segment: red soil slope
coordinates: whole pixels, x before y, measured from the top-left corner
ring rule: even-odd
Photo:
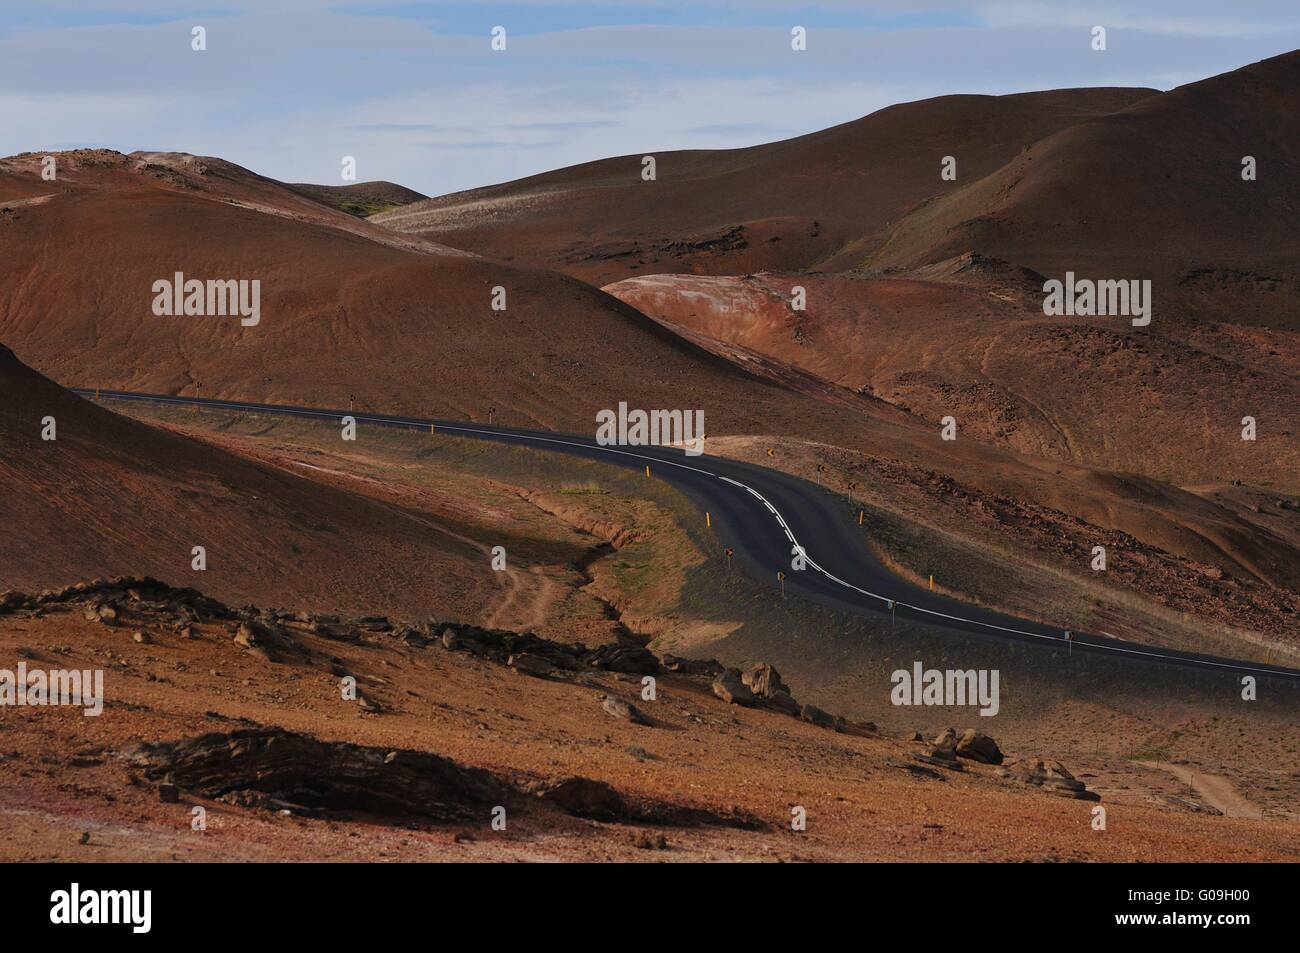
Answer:
[[[1144,474],[1182,484],[1243,482],[1300,491],[1300,444],[1293,410],[1300,405],[1300,333],[1226,321],[1204,322],[1163,314],[1145,329],[1133,328],[1125,318],[1046,317],[1040,308],[1041,289],[1020,272],[968,257],[931,270],[928,278],[869,279],[855,275],[761,274],[742,277],[659,275],[625,279],[605,289],[643,312],[675,325],[798,366],[829,381],[888,402],[935,423],[948,414],[958,419],[963,435],[1027,454]],[[1258,420],[1255,442],[1241,440],[1241,419],[1249,414]],[[790,307],[794,287],[806,290],[806,311]]]
[[[200,586],[240,604],[251,599],[292,608],[314,603],[342,611],[384,606],[423,617],[438,612],[450,615],[473,614],[497,595],[498,587],[479,551],[439,535],[404,511],[251,461],[185,437],[114,414],[68,392],[21,364],[7,348],[0,347],[0,520],[6,528],[0,554],[0,588],[36,590],[100,576],[149,574],[177,585]],[[193,546],[206,547],[207,571],[192,570]],[[55,418],[56,440],[42,440],[43,418]]]
[[[148,162],[114,153],[64,154],[48,202],[12,207],[1,224],[7,253],[0,259],[0,336],[29,364],[63,384],[347,407],[352,394],[360,408],[485,420],[494,407],[496,421],[590,432],[597,411],[624,400],[644,408],[704,408],[712,431],[766,428],[776,419],[802,420],[817,403],[762,382],[662,329],[659,325],[608,295],[563,275],[484,259],[397,234],[317,203],[220,160],[152,157]],[[260,280],[261,324],[246,328],[234,317],[154,316],[153,283],[180,271],[188,278]],[[39,157],[26,155],[0,164],[0,208],[8,195],[29,194],[39,180]],[[505,288],[507,311],[492,311],[493,288]]]

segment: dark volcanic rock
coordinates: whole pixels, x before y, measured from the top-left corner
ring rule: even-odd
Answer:
[[[684,659],[671,654],[665,654],[662,658],[662,666],[666,671],[689,675],[707,676],[713,678],[725,671],[725,667],[715,659],[704,660]]]
[[[594,820],[612,821],[632,816],[633,812],[618,792],[606,783],[582,777],[573,777],[557,782],[546,784],[538,790],[538,796],[569,814]]]
[[[554,664],[542,656],[529,653],[524,653],[517,655],[510,655],[507,664],[518,672],[540,678],[545,678],[554,672]]]
[[[1003,762],[1004,756],[994,739],[972,728],[965,731],[955,746],[955,755],[985,764],[998,765]]]
[[[753,694],[743,681],[738,670],[734,669],[725,669],[712,683],[712,690],[716,696],[729,703],[750,707],[756,705],[756,700]]]
[[[419,817],[450,821],[486,819],[491,806],[510,803],[511,789],[488,772],[464,766],[430,753],[323,741],[304,735],[272,728],[213,733],[169,743],[141,744],[126,755],[148,780],[164,779],[176,788],[209,798],[242,795],[256,803],[269,798],[323,814],[352,812],[397,817]]]
[[[801,719],[821,727],[831,728],[835,728],[835,720],[833,716],[821,709],[810,704],[804,704],[800,712]]]

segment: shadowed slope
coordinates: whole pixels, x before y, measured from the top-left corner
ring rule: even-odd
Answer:
[[[766,269],[838,268],[854,265],[861,246],[919,203],[959,187],[939,177],[944,155],[958,156],[961,183],[993,172],[1034,142],[1079,121],[1119,109],[1154,94],[1149,89],[1081,89],[1001,96],[950,96],[889,107],[858,120],[799,138],[737,150],[657,152],[657,181],[641,181],[641,155],[606,159],[486,188],[435,198],[375,217],[375,221],[402,232],[421,235],[481,253],[559,268],[590,281],[603,283],[640,272],[740,273]]]

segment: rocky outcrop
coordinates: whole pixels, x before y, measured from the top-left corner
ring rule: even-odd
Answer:
[[[730,704],[735,704],[751,708],[757,704],[757,700],[752,692],[742,679],[741,674],[738,669],[726,669],[712,681],[712,691],[717,697]]]
[[[468,653],[503,664],[511,664],[511,657],[543,660],[554,669],[573,671],[592,669],[639,675],[658,675],[661,670],[659,659],[645,647],[633,645],[605,644],[591,650],[581,644],[558,643],[533,634],[483,628],[461,623],[447,623],[437,626],[437,643],[447,650]],[[525,666],[540,668],[535,662],[524,662]]]
[[[778,693],[789,694],[789,690],[784,684],[777,670],[767,662],[760,662],[753,665],[741,675],[743,682],[755,696],[772,699]]]
[[[1057,795],[1081,800],[1100,801],[1100,797],[1096,792],[1088,791],[1084,783],[1077,780],[1059,761],[1039,759],[1033,759],[1016,763],[1001,773],[1005,776],[1045,790]]]
[[[271,727],[207,734],[169,743],[141,744],[126,754],[126,760],[147,778],[202,797],[313,814],[357,813],[451,821],[485,818],[493,805],[510,803],[512,791],[505,783],[483,770],[466,767],[436,755],[404,749],[389,749],[321,740]]]
[[[954,748],[956,756],[991,765],[999,765],[1003,763],[1004,756],[994,739],[971,728],[966,730],[956,742]]]

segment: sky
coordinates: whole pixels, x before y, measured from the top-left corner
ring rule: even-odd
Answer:
[[[773,0],[541,0],[427,3],[306,0],[202,0],[191,6],[135,0],[0,0],[0,155],[91,147],[216,155],[282,181],[342,184],[343,156],[354,157],[358,180],[388,179],[435,196],[595,159],[689,148],[734,148],[799,135],[857,118],[893,103],[955,93],[996,94],[1073,86],[1141,86],[1168,89],[1300,47],[1300,4],[1294,0],[1229,2],[1202,0],[971,2],[940,0],[824,0],[808,3]],[[1106,27],[1106,50],[1092,50],[1094,26]],[[806,29],[806,50],[790,48],[795,26]],[[505,28],[505,50],[492,50],[493,27]],[[196,26],[206,31],[206,50],[191,49]]]

